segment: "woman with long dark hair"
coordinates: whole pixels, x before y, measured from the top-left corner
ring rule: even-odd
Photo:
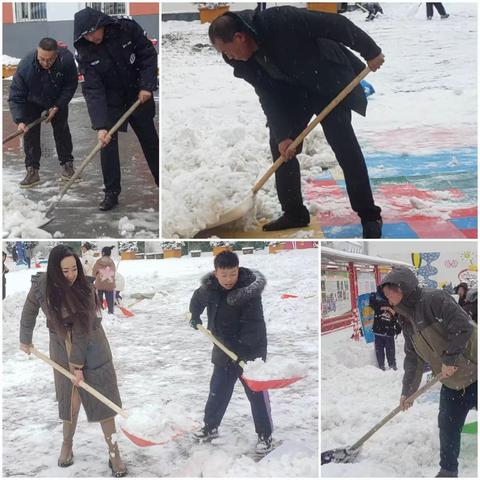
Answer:
[[[109,458],[108,463],[114,477],[124,477],[127,473],[127,469],[122,461],[115,438],[115,412],[77,385],[83,380],[121,407],[121,401],[110,347],[101,323],[98,300],[93,287],[93,278],[85,277],[79,256],[68,246],[58,245],[51,250],[48,261],[47,271],[32,276],[32,286],[22,311],[20,331],[20,349],[29,355],[36,319],[40,309],[45,313],[50,334],[50,358],[72,372],[76,379],[71,380],[54,370],[55,387],[60,419],[63,421],[63,441],[58,462],[59,467],[67,467],[73,464],[72,444],[77,423],[80,405],[83,405],[89,422],[100,422],[108,448]]]

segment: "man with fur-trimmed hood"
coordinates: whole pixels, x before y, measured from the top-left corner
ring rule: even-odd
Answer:
[[[440,438],[440,470],[436,477],[458,477],[458,458],[460,451],[460,438],[462,429],[469,410],[477,407],[477,328],[468,315],[446,291],[420,287],[415,274],[408,267],[395,267],[383,280],[381,286],[382,291],[400,317],[405,339],[405,353],[403,385],[400,401],[401,410],[407,410],[412,404],[405,400],[416,391],[420,385],[425,361],[430,365],[435,375],[442,374],[438,422]]]
[[[204,427],[194,434],[199,441],[209,441],[218,436],[218,429],[230,401],[236,381],[240,378],[251,405],[252,413],[258,438],[256,453],[267,453],[272,447],[272,425],[268,392],[253,392],[241,377],[242,371],[238,364],[240,360],[252,361],[258,358],[266,359],[267,351],[267,338],[261,296],[266,283],[265,277],[258,271],[239,266],[238,256],[234,252],[226,251],[216,255],[214,262],[215,270],[202,278],[201,285],[193,294],[190,304],[190,325],[195,329],[202,323],[200,316],[207,307],[208,328],[226,347],[236,353],[239,358],[237,362],[232,361],[218,346],[213,346],[212,357],[214,368],[210,384],[210,392],[205,409]]]

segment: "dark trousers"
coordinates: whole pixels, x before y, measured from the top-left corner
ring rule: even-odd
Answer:
[[[256,433],[270,436],[273,430],[273,426],[271,418],[270,403],[268,391],[258,392],[252,391],[241,377],[241,369],[235,364],[230,363],[225,367],[220,367],[215,365],[210,384],[210,393],[205,407],[204,424],[210,427],[215,428],[220,425],[229,403],[238,377],[243,384],[245,392],[250,403]]]
[[[432,17],[433,15],[433,8],[434,6],[439,15],[446,15],[446,12],[444,6],[440,3],[432,3],[426,2],[427,17]]]
[[[105,298],[107,303],[108,309],[108,313],[113,315],[114,311],[114,293],[115,292],[111,291],[98,290],[99,301],[103,309],[103,298],[105,293]]]
[[[325,137],[333,151],[345,177],[347,191],[352,209],[358,214],[362,222],[380,219],[381,209],[375,205],[371,188],[365,160],[351,123],[351,110],[339,104],[321,123]],[[275,175],[277,192],[280,203],[284,212],[293,216],[300,216],[306,209],[303,204],[301,188],[300,169],[298,159],[294,157],[278,169]],[[304,130],[314,112],[302,110],[291,116],[295,126],[295,135],[299,134]],[[274,162],[280,156],[278,145],[283,139],[274,138],[270,135],[270,146]],[[296,152],[301,153],[302,144]]]
[[[378,364],[380,368],[385,368],[385,352],[389,367],[396,367],[395,348],[395,340],[393,336],[389,336],[375,335],[375,351]]]
[[[148,109],[155,109],[154,100],[152,99],[142,105],[130,116],[128,121],[136,135],[140,143],[142,150],[154,179],[158,187],[159,183],[159,139],[152,116],[148,113]],[[121,191],[121,174],[118,143],[118,135],[114,134],[109,144],[101,150],[101,164],[105,191],[116,192],[118,195]]]
[[[71,136],[68,123],[68,106],[56,112],[51,122],[57,154],[61,165],[73,160],[72,152],[73,148]],[[34,127],[24,134],[24,140],[25,162],[26,167],[40,168],[41,149],[40,144],[41,125],[39,124]],[[40,108],[31,108],[31,118],[30,122],[41,116],[43,110]]]
[[[440,396],[440,400],[438,420],[440,439],[440,467],[448,471],[453,472],[458,472],[458,458],[460,451],[461,432],[467,415],[470,409],[477,408],[477,382],[476,382],[461,390],[454,390],[442,385]]]

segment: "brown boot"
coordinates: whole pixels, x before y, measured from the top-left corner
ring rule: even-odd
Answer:
[[[63,421],[63,441],[59,458],[58,459],[58,466],[63,468],[71,466],[74,463],[73,458],[73,453],[72,449],[73,443],[73,439],[75,432],[78,418],[78,414],[73,416],[71,422]]]
[[[24,179],[19,183],[21,189],[22,188],[30,188],[36,185],[40,182],[39,171],[39,169],[34,167],[27,167],[27,173]]]
[[[128,471],[120,456],[117,442],[114,436],[116,433],[115,422],[113,418],[108,420],[101,422],[101,425],[106,442],[108,446],[109,454],[109,460],[108,464],[112,472],[112,477],[123,477],[127,475]]]
[[[62,165],[62,167],[61,178],[64,180],[68,180],[74,175],[75,171],[73,167],[73,163],[74,162],[70,161]]]

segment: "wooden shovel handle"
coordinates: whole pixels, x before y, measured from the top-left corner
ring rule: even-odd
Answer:
[[[358,85],[371,71],[368,66],[359,74],[316,116],[316,117],[295,139],[289,148],[297,148],[302,143],[305,138],[341,101],[355,89]],[[280,156],[254,186],[252,190],[255,195],[263,186],[270,177],[286,160],[284,156],[280,154]]]
[[[393,410],[362,437],[354,444],[348,450],[353,450],[357,449],[377,431],[401,411],[400,406],[398,406]],[[423,386],[416,391],[416,392],[406,399],[406,402],[412,402],[439,381],[442,375],[441,373],[429,380],[424,386]]]
[[[100,401],[120,415],[124,418],[127,418],[127,412],[121,408],[106,397],[95,389],[83,381],[80,381],[78,385],[95,397]],[[47,363],[56,370],[71,380],[75,380],[76,378],[71,372],[67,370],[63,367],[55,362],[50,358],[46,355],[39,351],[32,345],[30,347],[30,352],[40,359]]]
[[[35,120],[26,126],[29,130],[30,129],[41,123],[47,119],[49,115],[45,114],[44,115]],[[5,138],[3,139],[3,143],[1,144],[4,144],[17,137],[24,134],[25,132],[16,130],[17,131],[9,135]]]
[[[47,210],[45,214],[46,216],[51,213],[51,212],[61,200],[66,192],[68,191],[71,186],[79,177],[92,160],[97,153],[101,150],[102,146],[101,142],[98,142],[97,144],[87,157],[83,161],[64,187],[59,194],[57,199],[50,206]],[[110,130],[109,129],[108,135],[114,135],[121,126],[141,103],[138,99],[120,118]]]
[[[239,357],[225,346],[207,329],[201,324],[197,324],[197,329],[203,333],[219,348],[228,356],[234,361],[238,361]],[[243,370],[246,365],[242,360],[238,364]]]

